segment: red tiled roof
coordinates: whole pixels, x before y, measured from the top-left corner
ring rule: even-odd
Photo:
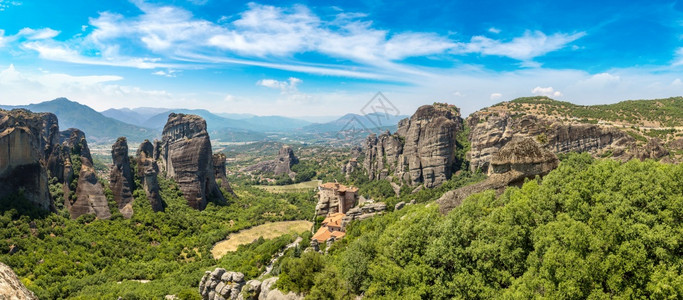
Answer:
[[[358,188],[351,186],[348,187],[344,185],[338,183],[332,182],[326,182],[328,183],[321,184],[320,187],[328,189],[336,190],[340,192],[344,192],[349,191],[354,193],[358,191]]]

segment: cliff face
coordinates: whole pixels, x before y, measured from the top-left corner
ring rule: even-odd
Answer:
[[[145,140],[139,147],[136,154],[137,175],[140,179],[147,196],[154,212],[164,211],[164,206],[165,206],[160,194],[160,190],[157,177],[159,172],[159,169],[156,161],[154,158],[155,148],[149,140]]]
[[[33,293],[24,286],[16,275],[11,268],[4,264],[0,262],[0,299],[32,300],[34,299],[38,299]]]
[[[280,148],[277,157],[273,160],[263,161],[251,166],[243,168],[239,171],[246,172],[251,172],[256,171],[264,173],[272,173],[275,175],[288,175],[292,178],[297,174],[293,172],[292,173],[291,168],[294,164],[298,164],[299,160],[295,155],[292,148],[285,145]]]
[[[626,160],[633,158],[643,159],[650,158],[659,158],[669,153],[661,147],[657,140],[650,140],[645,147],[639,146],[635,139],[622,130],[598,125],[566,122],[554,118],[524,114],[516,114],[503,110],[483,110],[471,114],[467,121],[471,130],[469,137],[471,144],[471,150],[468,154],[472,171],[479,169],[484,171],[488,170],[492,155],[507,143],[514,137],[531,137],[537,140],[546,149],[556,153],[581,152],[588,152],[596,156],[609,153],[617,159]]]
[[[207,203],[207,197],[214,197],[224,200],[222,195],[215,181],[214,174],[211,145],[205,120],[198,116],[171,113],[163,130],[162,139],[159,148],[160,169],[177,182],[189,206],[201,210],[205,208]]]
[[[235,194],[229,183],[227,179],[226,172],[226,165],[225,167],[226,158],[225,154],[221,153],[213,154],[212,160],[213,164],[214,175],[216,180],[220,180],[220,187],[224,189],[225,191],[234,195]]]
[[[77,218],[84,214],[94,214],[100,219],[108,219],[111,215],[102,185],[99,182],[94,168],[90,151],[86,139],[85,134],[80,130],[71,128],[61,132],[62,146],[62,154],[67,153],[71,153],[65,165],[71,165],[67,168],[74,176],[80,164],[80,169],[78,173],[77,187],[74,195],[65,196],[65,205],[68,209],[72,218]],[[67,186],[71,180],[65,183]],[[61,156],[66,159],[66,155]]]
[[[59,141],[58,127],[56,116],[50,113],[35,114],[25,110],[0,111],[0,197],[22,191],[26,198],[37,206],[47,210],[53,207],[49,194],[47,164],[54,147]]]
[[[133,198],[132,193],[134,181],[129,159],[127,141],[125,137],[120,137],[112,146],[112,157],[113,165],[110,174],[110,188],[112,191],[119,210],[125,218],[130,218],[133,213],[132,203],[134,199]]]
[[[366,157],[363,166],[370,179],[383,179],[389,176],[395,176],[412,185],[423,184],[427,187],[437,186],[450,178],[455,168],[456,135],[463,129],[463,122],[458,109],[454,106],[445,104],[423,105],[409,118],[399,122],[396,134],[384,133],[378,136],[371,135],[366,139],[365,150]]]
[[[559,161],[554,153],[544,148],[533,139],[524,137],[516,137],[505,145],[495,153],[491,157],[488,177],[485,181],[470,185],[451,191],[445,193],[437,202],[440,207],[440,211],[445,214],[454,208],[460,205],[465,198],[469,195],[491,189],[497,190],[500,194],[508,185],[518,185],[523,183],[525,178],[535,178],[535,176],[544,176],[554,169],[559,165]]]

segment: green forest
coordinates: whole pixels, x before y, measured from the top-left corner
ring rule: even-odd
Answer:
[[[472,195],[447,215],[440,215],[436,203],[420,204],[350,225],[345,238],[331,247],[328,254],[308,253],[299,257],[289,256],[281,263],[279,287],[307,294],[308,299],[353,299],[357,294],[369,299],[522,299],[535,298],[558,299],[650,298],[657,299],[676,299],[683,296],[683,171],[683,165],[667,165],[651,161],[622,163],[611,160],[594,161],[588,154],[573,154],[565,158],[560,167],[542,179],[528,181],[521,188],[511,187],[498,198],[493,191]]]
[[[527,181],[522,187],[510,187],[499,197],[492,191],[472,195],[447,215],[441,215],[435,202],[444,192],[482,180],[484,174],[461,172],[439,187],[413,193],[404,187],[396,197],[388,181],[369,181],[357,171],[345,183],[359,185],[361,194],[387,202],[388,212],[370,219],[351,223],[345,238],[331,246],[325,254],[306,250],[310,233],[302,233],[305,242],[289,250],[275,264],[271,275],[279,276],[278,289],[300,293],[310,299],[351,299],[361,294],[368,299],[450,299],[530,298],[565,299],[641,298],[676,299],[683,294],[683,166],[655,162],[596,160],[585,154],[563,155],[561,165],[545,177]],[[167,205],[165,212],[154,213],[139,186],[135,191],[135,214],[128,221],[116,212],[110,220],[96,220],[89,214],[72,221],[65,213],[49,214],[35,209],[19,195],[1,200],[0,249],[14,249],[12,254],[0,254],[0,261],[12,267],[25,285],[43,299],[160,299],[171,293],[182,299],[198,299],[197,285],[204,272],[219,267],[244,273],[247,280],[258,277],[274,254],[297,237],[289,234],[270,240],[259,239],[217,260],[210,255],[211,247],[230,233],[269,221],[312,219],[315,203],[314,191],[274,194],[238,181],[234,185],[238,198],[227,195],[228,203],[210,203],[203,212],[188,208],[175,182],[160,176],[162,196]],[[417,202],[393,212],[395,202]]]
[[[134,192],[134,216],[126,221],[116,210],[110,220],[95,220],[94,215],[84,215],[72,221],[64,210],[56,214],[50,214],[36,209],[20,195],[0,200],[0,249],[15,249],[13,254],[0,254],[0,261],[12,267],[24,284],[41,299],[117,299],[118,295],[126,299],[161,299],[168,294],[174,294],[183,299],[198,298],[197,285],[204,272],[218,266],[252,275],[260,273],[274,254],[295,237],[288,236],[268,241],[261,240],[241,247],[239,251],[226,255],[217,261],[210,254],[211,247],[232,232],[271,221],[307,219],[312,216],[315,205],[313,192],[274,194],[249,186],[237,186],[238,199],[225,193],[228,203],[210,203],[203,212],[188,207],[176,183],[159,175],[162,197],[167,206],[165,212],[154,213],[140,185]],[[105,193],[113,203],[111,192],[106,187]],[[150,281],[143,284],[139,280]]]

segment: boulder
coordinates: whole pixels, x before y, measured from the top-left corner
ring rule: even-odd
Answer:
[[[4,264],[0,262],[0,299],[25,300],[37,300],[38,298],[29,290],[24,286],[16,275],[11,268]]]
[[[162,140],[158,145],[159,149],[154,151],[159,153],[160,167],[161,171],[177,182],[189,206],[202,211],[206,206],[208,199],[213,198],[223,201],[225,200],[218,186],[215,181],[210,138],[206,128],[206,123],[204,119],[195,115],[191,115],[171,113],[162,133]]]
[[[133,200],[132,192],[134,188],[134,180],[130,165],[130,160],[128,154],[128,147],[126,137],[120,137],[112,146],[112,160],[113,164],[110,173],[110,189],[111,189],[119,210],[124,217],[125,218],[130,218],[133,213],[132,203],[134,199]]]

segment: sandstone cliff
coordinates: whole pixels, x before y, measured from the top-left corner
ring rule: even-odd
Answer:
[[[217,181],[220,181],[219,185],[227,192],[235,196],[236,196],[228,181],[226,174],[226,165],[225,167],[226,158],[225,154],[221,153],[213,154],[212,160],[213,164],[214,175]]]
[[[65,192],[65,205],[68,209],[72,218],[77,218],[84,214],[94,214],[100,219],[108,219],[111,215],[106,198],[104,194],[104,190],[97,178],[88,144],[84,133],[77,129],[72,128],[61,132],[62,150],[72,154],[69,157],[69,162],[64,162],[65,165],[70,165],[74,176],[78,175],[75,194],[67,196]]]
[[[38,299],[33,293],[24,286],[16,275],[11,268],[4,264],[0,262],[0,299],[15,300],[29,300]]]
[[[365,159],[363,166],[370,179],[384,179],[390,176],[394,176],[411,185],[423,184],[427,187],[437,186],[449,179],[456,168],[455,164],[456,136],[463,128],[463,122],[458,108],[451,105],[436,103],[437,104],[421,106],[410,118],[399,121],[397,133],[391,134],[387,132],[377,136],[373,134],[368,137],[365,144]]]
[[[125,218],[130,218],[133,213],[132,203],[133,201],[132,191],[134,188],[134,181],[129,158],[127,141],[125,137],[120,137],[112,146],[112,157],[113,165],[110,172],[110,188],[113,193],[114,199],[117,204],[119,210],[124,217]]]
[[[533,139],[529,138],[515,138],[506,144],[499,150],[493,154],[490,162],[489,175],[485,181],[467,186],[451,191],[445,193],[437,202],[440,207],[440,211],[445,214],[454,208],[460,205],[465,198],[472,194],[491,189],[497,190],[499,194],[509,185],[518,185],[523,183],[526,178],[533,178],[536,176],[542,176],[547,174],[559,165],[559,161],[554,153],[544,148]]]
[[[624,131],[617,128],[594,124],[585,124],[569,120],[563,120],[547,116],[539,116],[506,110],[498,107],[494,107],[473,113],[467,120],[470,130],[469,138],[471,145],[471,150],[467,155],[470,162],[471,170],[481,169],[486,173],[492,156],[496,152],[514,137],[532,137],[542,144],[544,148],[556,153],[581,152],[588,152],[596,156],[604,156],[608,155],[621,160],[655,158],[660,158],[668,154],[657,139],[650,139],[646,145],[639,145],[635,139]]]
[[[160,170],[177,182],[190,207],[201,210],[205,208],[209,197],[225,201],[215,181],[212,156],[211,144],[204,119],[199,116],[171,113],[163,130],[162,139],[157,149],[160,162]]]
[[[145,140],[139,147],[136,154],[137,175],[140,179],[144,190],[154,212],[164,211],[165,206],[160,194],[160,190],[157,177],[159,172],[159,169],[156,161],[154,158],[155,148],[149,140]]]
[[[47,163],[55,145],[59,142],[58,126],[56,116],[50,113],[32,113],[26,110],[18,110],[6,111],[0,110],[0,197],[16,193],[21,191],[28,200],[43,209],[47,210],[53,207],[52,201],[49,194],[48,181]]]
[[[295,155],[292,148],[288,146],[284,145],[280,149],[277,156],[274,160],[263,161],[251,166],[243,168],[239,171],[244,172],[250,172],[257,171],[263,173],[272,173],[275,175],[289,175],[292,179],[297,174],[291,171],[291,166],[298,163],[299,161]]]

